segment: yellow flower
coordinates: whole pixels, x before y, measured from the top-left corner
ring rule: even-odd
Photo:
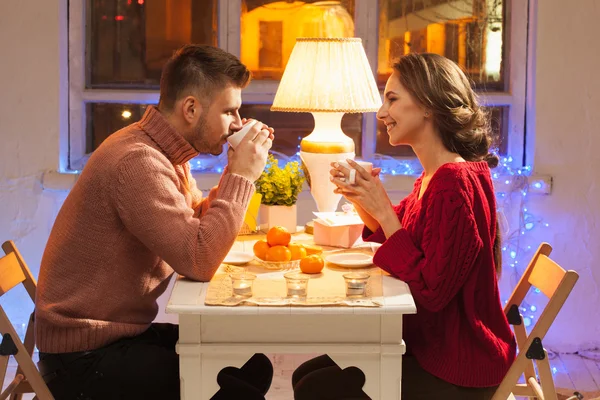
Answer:
[[[262,198],[261,203],[267,205],[285,205],[289,206],[296,203],[298,195],[302,188],[305,178],[304,174],[297,161],[288,162],[283,169],[279,167],[279,160],[275,159],[272,154],[269,154],[265,169],[255,184],[257,192],[262,194]]]

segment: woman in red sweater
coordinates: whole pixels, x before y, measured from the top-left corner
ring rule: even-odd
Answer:
[[[501,267],[501,257],[495,197],[490,168],[497,166],[498,158],[489,152],[491,140],[488,117],[478,103],[469,81],[460,68],[452,61],[436,54],[409,54],[398,61],[385,87],[384,102],[376,117],[386,124],[390,145],[410,144],[425,170],[416,181],[412,193],[396,206],[392,205],[376,171],[372,176],[349,159],[351,166],[357,170],[355,181],[351,184],[349,170],[336,163],[331,171],[331,179],[337,186],[336,192],[342,193],[355,207],[365,224],[364,240],[382,243],[374,258],[375,264],[408,284],[417,306],[417,314],[404,317],[404,336],[408,351],[403,360],[402,399],[490,399],[515,358],[516,347],[513,335],[502,308],[497,282]]]

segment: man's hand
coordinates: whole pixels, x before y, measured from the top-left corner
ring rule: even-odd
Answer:
[[[261,122],[257,122],[249,131],[240,142],[234,150],[230,147],[228,151],[228,172],[243,176],[252,182],[254,182],[258,179],[265,168],[269,149],[272,147],[272,143],[274,130]]]

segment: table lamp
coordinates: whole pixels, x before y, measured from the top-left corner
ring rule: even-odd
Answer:
[[[360,38],[297,38],[277,91],[271,110],[286,112],[312,112],[315,122],[314,130],[300,142],[300,155],[311,191],[319,212],[335,212],[342,195],[333,193],[335,187],[329,178],[330,163],[341,159],[354,158],[355,143],[341,129],[341,120],[344,113],[360,113],[377,111],[381,105],[381,98]]]

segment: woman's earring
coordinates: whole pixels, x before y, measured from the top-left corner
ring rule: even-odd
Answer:
[[[429,117],[429,113],[427,110],[424,115],[426,118]]]

